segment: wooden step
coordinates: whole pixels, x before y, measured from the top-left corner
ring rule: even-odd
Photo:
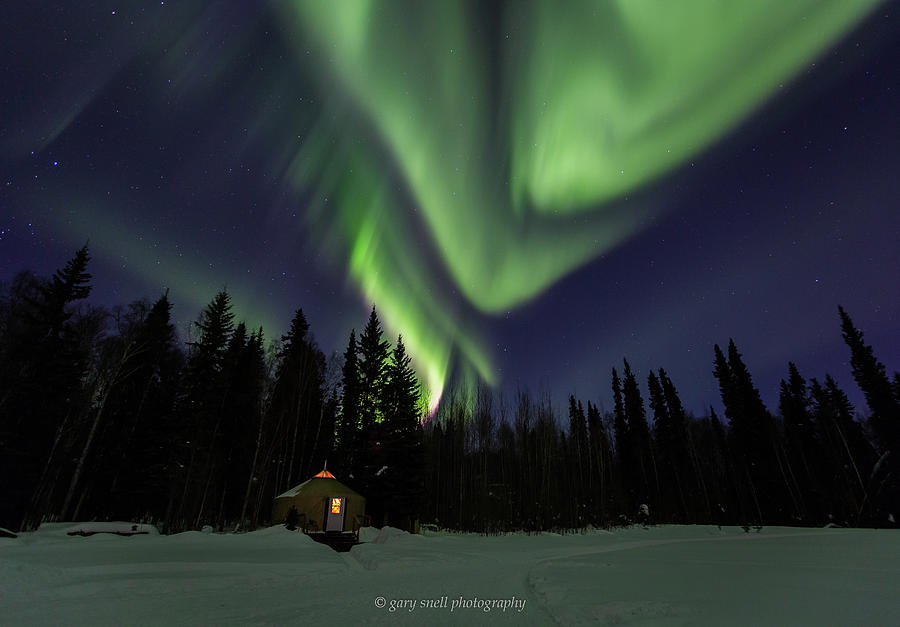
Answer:
[[[356,534],[351,532],[347,533],[339,532],[313,532],[306,535],[318,542],[327,545],[337,552],[348,552],[354,545],[359,544]]]

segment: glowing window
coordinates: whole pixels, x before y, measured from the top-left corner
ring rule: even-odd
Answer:
[[[340,514],[342,505],[342,498],[332,498],[331,507],[331,514]]]

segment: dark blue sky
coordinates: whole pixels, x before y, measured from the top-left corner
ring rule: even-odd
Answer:
[[[181,333],[220,286],[228,285],[240,314],[274,335],[283,333],[294,310],[302,306],[324,351],[342,351],[350,328],[363,325],[369,305],[346,279],[346,268],[302,231],[307,199],[281,184],[272,170],[267,136],[304,133],[322,111],[314,88],[300,80],[286,84],[283,78],[305,70],[278,38],[268,13],[222,1],[205,9],[190,2],[161,15],[151,3],[131,3],[125,17],[111,4],[6,6],[0,19],[0,281],[25,267],[49,275],[89,238],[93,253],[94,303],[112,305],[155,296],[170,286]],[[770,409],[776,410],[778,382],[792,359],[805,377],[833,375],[861,410],[863,399],[851,380],[848,351],[840,338],[837,305],[842,303],[890,371],[900,369],[900,151],[900,19],[897,2],[890,2],[820,58],[740,127],[698,158],[639,193],[649,199],[665,198],[669,211],[623,245],[568,276],[533,301],[498,318],[479,315],[478,322],[508,391],[518,386],[550,392],[560,404],[570,392],[610,407],[609,370],[626,356],[644,384],[649,368],[664,367],[680,390],[686,407],[698,414],[721,403],[712,371],[713,344],[735,339]],[[173,62],[180,39],[171,34],[192,29],[212,33],[205,46],[184,51],[184,63]]]

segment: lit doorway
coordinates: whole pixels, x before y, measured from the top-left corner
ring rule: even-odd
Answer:
[[[326,531],[343,531],[345,511],[345,507],[346,497],[330,497],[328,500],[328,510],[326,524]]]

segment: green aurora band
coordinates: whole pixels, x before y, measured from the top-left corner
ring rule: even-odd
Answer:
[[[879,4],[873,0],[755,0],[747,2],[635,0],[508,3],[492,41],[486,36],[472,5],[459,2],[433,2],[298,0],[277,3],[288,41],[295,42],[298,59],[313,52],[319,60],[319,91],[331,114],[319,122],[287,172],[298,189],[315,189],[321,205],[308,222],[315,237],[348,251],[350,273],[369,300],[377,303],[389,330],[401,330],[430,391],[432,408],[438,404],[454,352],[463,371],[493,384],[496,378],[482,345],[433,282],[434,271],[413,243],[415,224],[423,224],[450,280],[477,310],[495,315],[533,298],[560,277],[625,241],[662,208],[625,206],[624,196],[678,167],[723,136]]]
[[[619,246],[666,209],[666,203],[628,197],[675,170],[719,140],[879,5],[878,0],[706,0],[510,1],[489,24],[479,3],[451,0],[272,0],[270,5],[294,58],[278,61],[270,74],[253,74],[239,99],[219,103],[225,120],[236,119],[243,99],[254,104],[243,143],[228,148],[236,154],[262,145],[275,180],[283,180],[300,203],[310,198],[301,237],[347,271],[367,302],[375,302],[392,341],[400,331],[436,408],[451,371],[463,381],[498,382],[488,345],[476,326],[480,315],[503,313],[532,299],[564,275]],[[242,4],[166,3],[138,37],[122,23],[113,40],[73,68],[48,113],[37,111],[24,125],[35,129],[37,139],[7,138],[0,149],[19,156],[52,143],[135,56],[157,64],[153,80],[172,86],[160,98],[173,99],[186,110],[203,101],[230,67],[239,66],[270,14]],[[212,295],[193,294],[197,277],[210,284],[223,279],[215,269],[183,258],[166,242],[160,250],[132,251],[137,231],[120,220],[106,230],[96,228],[116,212],[107,199],[84,197],[76,214],[57,217],[77,246],[88,236],[110,260],[128,257],[130,270],[154,281],[161,264],[176,271],[172,286],[198,308]],[[246,304],[251,322],[275,320],[255,277],[227,277],[237,305]],[[286,105],[310,80],[317,106]],[[146,15],[143,3],[123,1],[117,13]],[[229,34],[225,47],[209,32]]]

